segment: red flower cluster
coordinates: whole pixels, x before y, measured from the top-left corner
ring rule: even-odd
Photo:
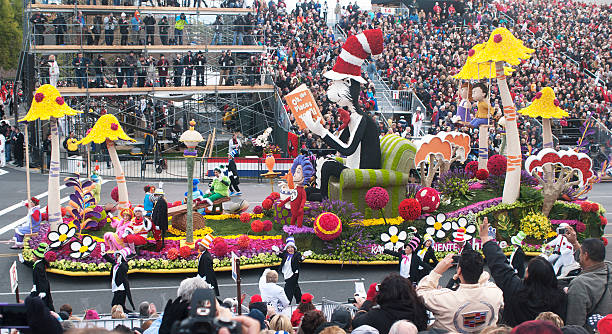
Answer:
[[[56,98],[56,103],[59,105],[63,105],[65,102],[63,97],[60,96]]]
[[[237,239],[237,245],[240,249],[244,250],[249,248],[250,240],[250,239],[247,235],[243,235],[238,238]]]
[[[47,252],[46,252],[44,257],[46,261],[50,263],[56,261],[57,257],[57,253],[54,251],[49,251]]]
[[[475,176],[477,179],[482,181],[485,180],[489,177],[489,172],[485,169],[479,169],[475,174]]]
[[[405,221],[412,221],[418,218],[421,214],[421,205],[416,199],[412,198],[403,199],[398,208],[399,214]]]
[[[273,200],[269,198],[266,198],[262,203],[262,205],[263,209],[268,210],[270,210],[271,209],[273,204]]]
[[[179,255],[179,250],[175,248],[170,248],[167,252],[167,258],[170,260],[175,260]]]
[[[384,208],[387,204],[389,200],[389,195],[387,191],[383,188],[379,187],[371,187],[367,192],[365,196],[365,200],[367,205],[373,210],[379,210]]]
[[[476,161],[471,161],[467,163],[464,170],[468,175],[469,177],[473,177],[475,176],[478,169],[478,162]]]
[[[242,223],[248,223],[250,221],[251,217],[250,213],[246,212],[242,212],[244,213],[241,213],[239,218]]]
[[[183,258],[188,258],[191,254],[191,248],[188,246],[181,246],[179,250],[179,255]]]
[[[225,256],[228,252],[229,247],[228,247],[227,243],[223,238],[219,237],[218,237],[214,239],[212,248],[211,250],[213,254],[220,258],[221,257]]]
[[[262,232],[264,228],[264,225],[262,221],[260,220],[253,220],[255,221],[251,222],[251,228],[253,232],[258,233]]]
[[[507,164],[507,160],[505,156],[501,155],[497,154],[499,155],[494,155],[490,157],[487,163],[487,168],[490,174],[493,175],[500,176],[505,174],[506,172]]]
[[[320,214],[315,221],[314,227],[315,233],[319,238],[325,241],[333,240],[340,236],[342,229],[342,225],[339,217],[332,213],[328,212],[323,212],[325,213]]]
[[[39,92],[40,93],[36,93],[34,97],[36,102],[41,103],[44,98],[44,94]]]
[[[600,221],[602,226],[606,226],[608,222],[607,218],[606,217],[602,215],[603,216],[598,217],[600,218]]]
[[[608,242],[607,238],[603,237],[601,237],[601,239],[605,247],[607,247],[608,243]]]
[[[587,201],[580,203],[581,209],[584,212],[597,212],[599,209],[600,208],[598,203],[590,202],[585,202]]]
[[[118,195],[118,188],[116,185],[112,190],[110,196],[111,194],[111,198],[116,202],[120,201],[119,200]]]
[[[280,194],[277,192],[272,192],[269,197],[270,197],[274,200],[276,200],[280,198]]]
[[[258,205],[253,208],[253,213],[255,214],[259,214],[263,213],[263,209],[262,206]]]
[[[586,226],[585,224],[581,222],[577,222],[575,226],[576,230],[576,232],[581,233],[585,231],[586,230]]]
[[[110,128],[112,128],[110,129],[114,131],[118,130],[119,127],[117,123],[111,123]]]
[[[273,222],[270,220],[265,220],[263,223],[263,230],[266,232],[268,232],[272,230],[273,226]]]

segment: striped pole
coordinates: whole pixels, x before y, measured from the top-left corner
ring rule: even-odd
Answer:
[[[488,155],[488,125],[484,124],[479,126],[479,134],[478,140],[479,138],[478,159],[478,169],[487,169]]]
[[[51,143],[51,154],[49,174],[48,195],[48,202],[47,206],[48,212],[48,218],[50,225],[50,229],[55,232],[61,222],[60,193],[59,175],[60,173],[59,141],[58,122],[58,118],[50,117]]]
[[[129,208],[130,204],[129,202],[128,191],[125,177],[124,172],[119,159],[116,149],[114,141],[107,139],[106,142],[110,158],[113,164],[114,169],[115,173],[118,190],[118,195],[119,199],[118,208],[120,210],[125,208]]]

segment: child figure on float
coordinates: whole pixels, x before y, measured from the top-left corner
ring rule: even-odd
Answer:
[[[313,119],[311,113],[304,113],[301,118],[309,130],[320,137],[327,145],[346,157],[346,165],[334,160],[325,161],[321,167],[320,191],[323,199],[328,197],[328,181],[331,176],[339,177],[344,168],[361,169],[381,169],[381,156],[379,135],[380,131],[378,126],[369,114],[360,108],[359,99],[362,84],[368,83],[361,75],[361,66],[368,56],[376,57],[383,52],[383,37],[381,29],[372,29],[349,37],[344,44],[336,63],[331,71],[325,72],[324,76],[332,81],[327,91],[327,95],[330,101],[347,110],[350,114],[348,125],[336,136],[326,129],[321,119]]]

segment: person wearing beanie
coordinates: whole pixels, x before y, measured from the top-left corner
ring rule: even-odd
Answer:
[[[540,320],[532,320],[524,322],[517,326],[512,329],[511,333],[514,334],[559,334],[563,333],[562,330],[555,326],[552,322]]]
[[[418,237],[413,237],[405,246],[403,250],[395,251],[387,249],[384,249],[383,253],[398,257],[398,265],[399,273],[402,277],[410,279],[416,285],[424,276],[428,275],[431,270],[431,266],[423,262],[419,256],[415,252],[417,249],[420,241]]]
[[[602,334],[612,334],[612,314],[608,314],[597,322],[596,327],[599,333]]]
[[[524,239],[526,235],[523,231],[519,231],[516,235],[511,238],[511,242],[514,247],[514,250],[511,255],[509,260],[511,265],[514,269],[518,276],[521,280],[525,275],[525,260],[526,256],[523,250],[522,245]]]
[[[204,239],[199,239],[196,243],[200,252],[198,259],[198,272],[197,276],[203,279],[212,286],[215,292],[216,296],[220,296],[216,275],[213,266],[213,260],[209,250],[212,246],[213,238],[209,233]]]
[[[114,257],[104,251],[103,258],[112,265],[111,270],[111,290],[113,293],[113,298],[111,304],[111,308],[115,305],[121,305],[127,313],[133,312],[125,306],[126,296],[129,301],[133,309],[135,309],[130,289],[128,278],[128,274],[129,266],[127,260],[127,258],[129,251],[128,247],[115,252]]]
[[[291,318],[291,323],[293,327],[298,327],[305,313],[315,309],[315,307],[312,302],[313,298],[313,295],[309,293],[306,293],[302,295],[300,304],[298,306],[293,312]]]
[[[230,192],[230,196],[241,196],[242,194],[238,186],[240,182],[236,163],[234,159],[238,154],[238,150],[236,149],[229,152],[228,157],[228,176],[230,180],[230,184],[229,188]]]
[[[39,205],[39,200],[35,197],[31,197],[25,205],[28,209],[26,221],[22,224],[15,228],[15,233],[13,238],[14,244],[10,249],[23,249],[23,241],[26,234],[37,233],[40,229],[41,222],[42,220],[42,216]]]
[[[251,297],[249,304],[249,311],[255,309],[259,310],[263,313],[267,314],[268,310],[267,309],[267,303],[263,302],[261,295],[256,294]]]
[[[51,294],[49,281],[46,272],[46,268],[48,264],[45,255],[49,248],[47,243],[41,242],[36,249],[32,251],[35,261],[33,267],[33,285],[30,296],[34,297],[39,296],[50,311],[54,311],[53,300]]]
[[[433,249],[434,241],[432,237],[428,234],[425,234],[423,243],[421,247],[417,253],[420,258],[426,263],[430,265],[435,266],[439,263],[436,257]]]
[[[295,298],[296,303],[299,303],[302,297],[301,290],[298,283],[299,277],[300,264],[304,259],[313,253],[310,251],[306,251],[303,256],[297,249],[294,238],[289,236],[286,240],[286,244],[283,251],[279,256],[281,259],[281,263],[279,266],[277,271],[283,273],[285,284],[284,290],[290,304],[293,298]],[[278,254],[279,249],[276,245],[271,248]]]
[[[265,318],[266,318],[264,313],[257,309],[252,309],[247,315],[247,316],[256,320],[259,322],[260,326],[261,329],[264,330],[268,327],[266,327]]]

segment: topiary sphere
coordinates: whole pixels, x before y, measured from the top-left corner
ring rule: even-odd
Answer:
[[[476,161],[471,161],[467,163],[464,170],[465,170],[466,174],[471,178],[475,177],[478,170],[478,162]]]
[[[249,248],[250,242],[250,238],[246,235],[241,235],[241,236],[237,238],[237,245],[239,249],[244,250]]]
[[[183,246],[179,248],[179,253],[180,257],[184,258],[188,258],[191,254],[191,248],[188,246]]]
[[[244,212],[240,214],[239,218],[242,223],[248,223],[250,221],[251,217],[250,213]]]
[[[487,179],[489,176],[489,172],[485,169],[480,169],[476,172],[475,176],[477,179],[482,181]]]
[[[270,194],[270,198],[271,197],[275,200],[279,199],[280,198],[280,194],[277,192],[273,192]]]
[[[328,212],[321,213],[316,219],[314,226],[315,233],[321,240],[328,241],[333,240],[340,236],[342,229],[342,224],[338,216],[332,213]]]
[[[211,248],[211,252],[220,258],[220,257],[224,257],[228,252],[228,247],[227,242],[222,238],[218,237],[214,239],[213,244]]]
[[[172,260],[176,259],[179,255],[179,250],[176,248],[170,248],[167,252],[167,258],[171,260]]]
[[[431,213],[435,211],[439,207],[440,203],[440,195],[438,191],[430,187],[425,187],[420,190],[416,194],[415,198],[421,205],[421,210],[426,213]]]
[[[270,210],[272,208],[273,202],[269,197],[262,202],[262,205],[263,209],[268,210]]]
[[[268,232],[272,230],[273,226],[273,222],[270,220],[267,220],[263,221],[263,231]]]
[[[488,159],[487,166],[488,171],[491,175],[500,176],[505,174],[506,172],[507,164],[507,160],[505,156],[497,154],[492,156]]]
[[[253,213],[256,214],[262,214],[263,212],[263,207],[259,205],[258,205],[253,208]]]
[[[264,225],[262,221],[260,220],[255,220],[251,222],[251,228],[253,232],[258,233],[262,232],[264,228]]]
[[[422,210],[419,201],[413,198],[409,198],[402,200],[398,208],[399,214],[405,221],[412,221],[418,218],[421,214]]]
[[[111,194],[111,198],[116,202],[120,201],[119,200],[118,193],[118,188],[116,185],[112,190],[110,196]]]
[[[387,191],[383,188],[379,187],[371,187],[367,192],[365,196],[365,200],[367,205],[373,210],[379,210],[384,208],[387,204],[389,200],[389,195]]]
[[[44,257],[46,261],[50,263],[56,261],[57,257],[57,253],[54,251],[49,251],[45,253]]]

